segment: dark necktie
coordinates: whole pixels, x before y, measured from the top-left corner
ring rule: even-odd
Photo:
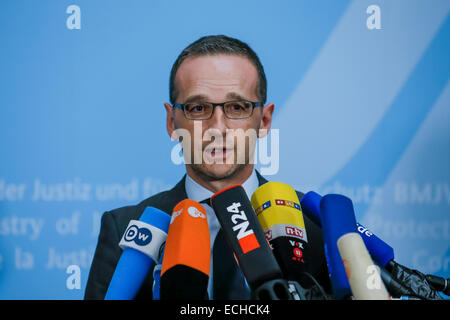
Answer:
[[[250,300],[250,292],[248,288],[244,277],[234,257],[233,251],[227,243],[222,229],[220,229],[214,241],[213,248],[213,300]],[[207,199],[201,202],[209,205],[210,199]]]

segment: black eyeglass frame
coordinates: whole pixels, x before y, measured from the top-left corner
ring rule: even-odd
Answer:
[[[263,107],[264,103],[260,101],[252,102],[254,101],[244,100],[231,100],[233,101],[228,101],[220,103],[204,102],[191,102],[182,104],[178,103],[174,103],[173,106],[183,111],[184,116],[189,120],[208,120],[212,117],[214,113],[215,107],[220,106],[222,107],[222,110],[225,115],[228,119],[235,120],[246,119],[252,116],[253,112],[253,110],[257,107]],[[232,103],[233,102],[244,102],[251,103],[252,107],[251,113],[248,116],[239,118],[230,118],[225,111],[224,106],[224,105],[228,103]],[[189,104],[193,104],[197,103],[201,104],[202,103],[207,103],[212,105],[213,106],[211,114],[208,118],[192,118],[188,117],[185,111],[185,105]]]

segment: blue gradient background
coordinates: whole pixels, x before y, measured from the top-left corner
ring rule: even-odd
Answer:
[[[175,184],[184,173],[184,166],[171,164],[170,153],[174,144],[166,133],[164,102],[168,101],[168,85],[170,68],[180,51],[191,42],[206,34],[224,34],[244,40],[257,52],[265,68],[268,81],[268,101],[276,103],[273,126],[280,134],[280,171],[268,179],[288,183],[299,190],[344,193],[353,199],[358,220],[395,248],[396,261],[426,273],[450,277],[450,215],[450,84],[450,4],[448,0],[420,1],[208,1],[0,1],[0,184],[25,184],[24,198],[13,201],[0,194],[0,299],[79,299],[83,297],[91,259],[97,242],[99,219],[104,211],[136,203]],[[88,184],[91,192],[88,200],[47,201],[33,198],[36,179],[46,185],[77,181]],[[42,219],[42,230],[34,240],[29,233],[12,232],[11,218]],[[81,268],[81,290],[66,288],[66,266],[77,263]],[[66,8],[73,3],[81,8],[81,30],[68,30]],[[119,184],[133,191],[127,196],[99,197],[96,190],[110,184]],[[381,10],[381,30],[369,30],[366,25],[368,5],[377,4]],[[57,266],[49,264],[51,252],[57,252],[62,260]],[[26,254],[34,256],[32,265],[25,269],[23,264]],[[57,226],[73,226],[69,234],[59,234]],[[377,190],[377,197],[365,197],[362,190]]]

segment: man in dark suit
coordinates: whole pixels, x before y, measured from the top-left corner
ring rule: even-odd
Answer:
[[[170,79],[170,104],[165,102],[167,131],[171,138],[180,140],[186,167],[186,174],[176,186],[170,190],[155,195],[134,206],[129,206],[106,212],[102,218],[100,233],[85,292],[85,299],[103,299],[121,254],[118,244],[130,220],[138,220],[147,206],[152,206],[170,214],[177,203],[187,198],[200,202],[209,198],[213,194],[227,187],[238,184],[242,185],[250,198],[257,187],[267,182],[255,169],[253,160],[256,138],[264,137],[270,129],[274,107],[273,103],[266,103],[266,79],[263,67],[254,51],[246,44],[238,40],[224,36],[208,36],[199,39],[190,45],[179,55],[172,68]],[[249,291],[241,274],[235,263],[229,248],[222,247],[216,254],[216,240],[221,239],[220,227],[212,209],[205,203],[211,238],[212,255],[210,279],[208,287],[209,297],[213,299],[250,299]],[[322,230],[305,215],[305,223],[311,255],[309,268],[313,276],[325,289],[329,289],[328,273],[324,253]],[[152,299],[153,270],[150,270],[136,298]],[[303,193],[297,192],[300,199]]]

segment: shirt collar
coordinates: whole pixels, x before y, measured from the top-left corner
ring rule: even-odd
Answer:
[[[186,173],[185,185],[186,193],[188,198],[195,201],[199,202],[204,200],[210,198],[214,193],[202,186],[196,182]],[[254,169],[249,177],[242,185],[249,199],[250,199],[254,192],[259,186],[259,182],[256,174],[256,170]]]

